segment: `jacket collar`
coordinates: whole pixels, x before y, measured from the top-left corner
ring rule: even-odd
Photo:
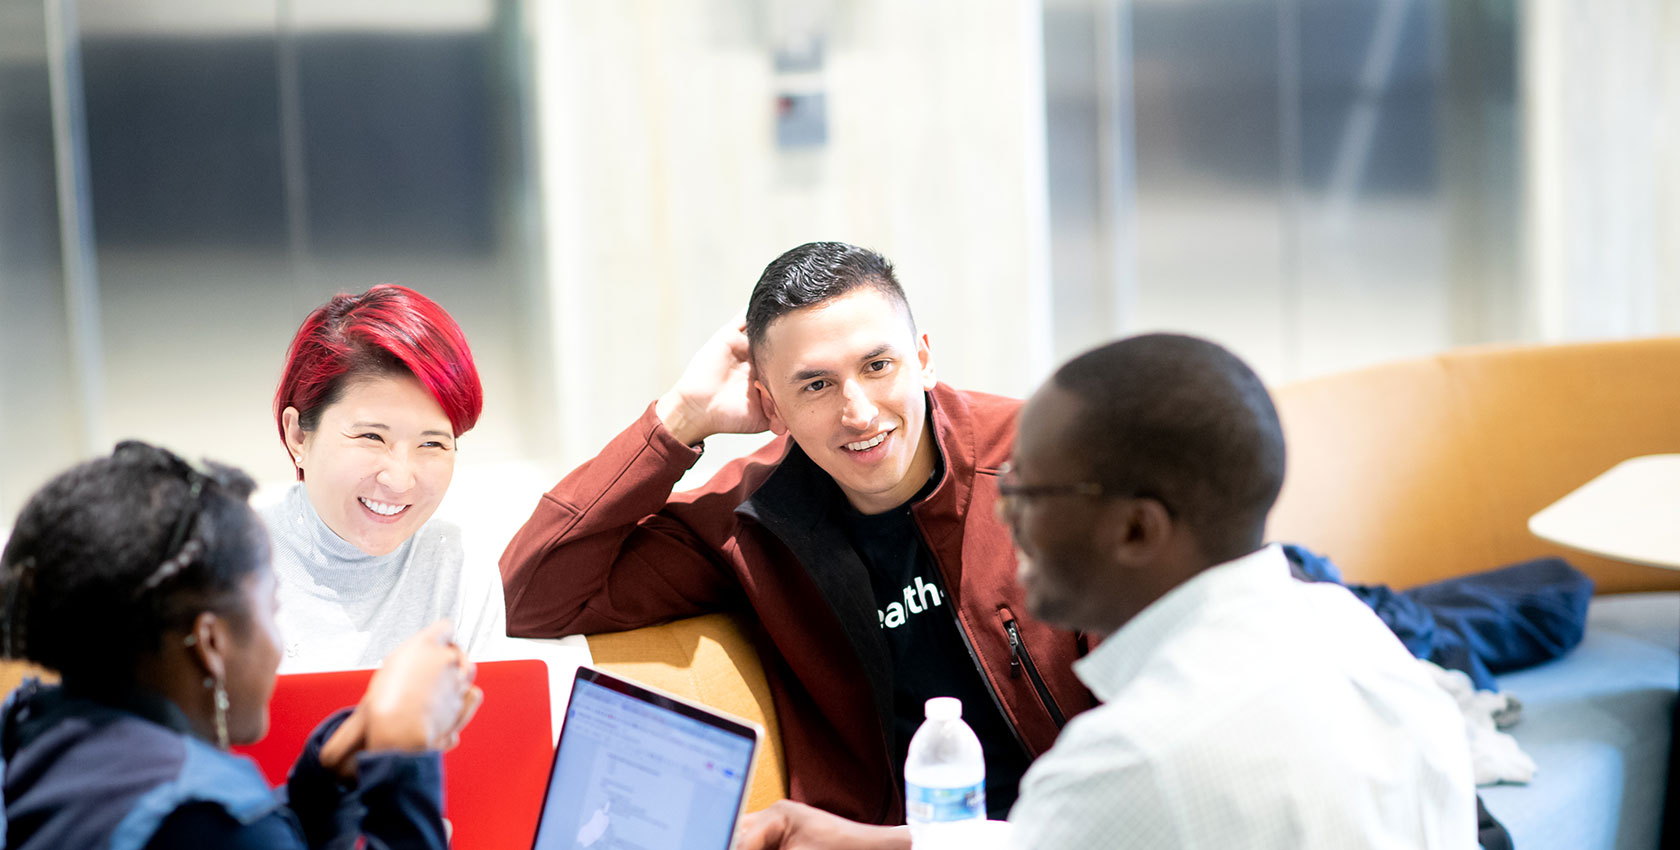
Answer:
[[[844,495],[836,483],[792,440],[778,466],[755,491],[736,508],[736,513],[763,526],[789,549],[824,597],[869,679],[883,729],[891,728],[893,685],[889,651],[879,629],[876,604],[866,569],[836,517],[844,507]],[[956,588],[961,577],[957,559],[938,557],[938,553],[960,552],[963,518],[971,498],[976,449],[967,426],[971,415],[960,394],[941,383],[926,394],[932,435],[941,457],[941,480],[911,509],[923,537],[945,571],[946,587]]]
[[[181,735],[190,737],[194,734],[186,714],[167,698],[142,688],[132,687],[102,692],[86,691],[53,684],[45,684],[34,678],[25,680],[9,697],[0,713],[0,763],[68,716],[101,715],[119,712],[133,715]]]
[[[925,542],[936,555],[947,587],[960,595],[961,558],[939,558],[940,553],[960,552],[965,519],[972,501],[978,449],[974,435],[973,416],[963,396],[942,382],[928,392],[930,429],[942,461],[941,479],[929,494],[912,508]]]
[[[889,651],[877,625],[876,607],[867,570],[835,517],[844,506],[844,496],[834,481],[792,441],[780,464],[756,491],[736,508],[736,514],[759,523],[787,547],[827,602],[869,680],[877,711],[885,729],[892,715],[892,684]]]

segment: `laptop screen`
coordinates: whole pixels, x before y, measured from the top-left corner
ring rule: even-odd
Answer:
[[[757,730],[752,726],[587,667],[578,668],[554,760],[534,846],[535,850],[582,848],[638,848],[642,850],[727,850],[743,805],[757,743]]]

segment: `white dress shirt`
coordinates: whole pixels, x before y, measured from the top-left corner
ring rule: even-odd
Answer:
[[[1341,586],[1293,580],[1280,549],[1273,546],[1207,570],[1155,602],[1074,667],[1102,704],[1074,719],[1024,777],[1012,815],[1014,846],[1036,850],[1111,848],[1421,849],[1477,847],[1475,791],[1465,730],[1456,707],[1372,612]]]

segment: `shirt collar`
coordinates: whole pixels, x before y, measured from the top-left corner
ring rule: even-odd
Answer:
[[[1150,660],[1160,647],[1193,623],[1196,612],[1214,597],[1246,593],[1291,579],[1287,562],[1279,546],[1269,545],[1247,555],[1207,568],[1151,604],[1118,631],[1101,642],[1089,655],[1073,663],[1075,673],[1099,699],[1106,702],[1122,689]]]

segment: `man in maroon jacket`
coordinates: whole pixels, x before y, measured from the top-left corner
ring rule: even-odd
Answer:
[[[1081,637],[1030,618],[1016,580],[1014,551],[1007,530],[995,517],[999,469],[1010,453],[1019,401],[952,389],[936,380],[927,336],[919,332],[889,262],[872,251],[841,243],[809,243],[786,253],[766,267],[750,298],[744,321],[719,329],[672,388],[602,451],[546,493],[501,560],[510,635],[543,637],[629,629],[712,611],[750,609],[781,727],[792,798],[867,823],[903,823],[903,759],[927,697],[958,696],[986,751],[988,807],[995,818],[1007,814],[1026,764],[1049,747],[1068,717],[1093,705],[1091,695],[1070,671],[1084,647]],[[671,492],[711,434],[769,431],[780,435],[754,455],[731,462],[698,491]]]

